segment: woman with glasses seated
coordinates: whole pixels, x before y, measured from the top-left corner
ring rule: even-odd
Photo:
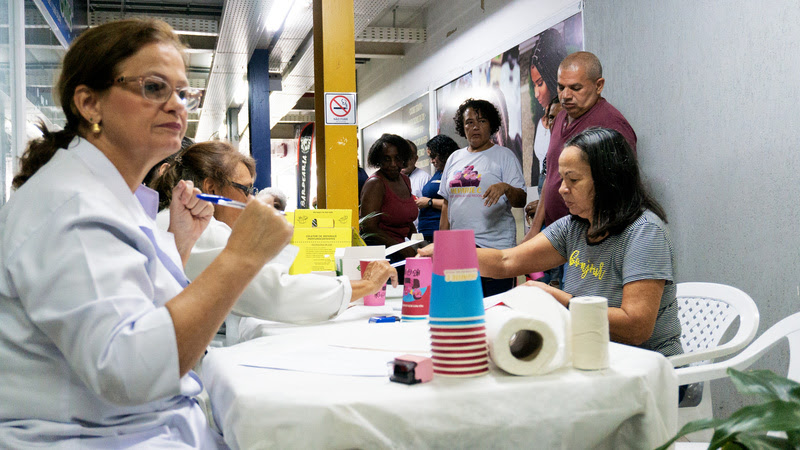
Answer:
[[[222,437],[210,428],[195,397],[203,390],[199,377],[192,371],[241,293],[268,260],[273,259],[290,240],[291,228],[270,204],[252,199],[242,211],[222,253],[189,284],[182,267],[212,216],[213,206],[196,198],[199,189],[182,180],[172,192],[170,235],[156,228],[157,193],[140,184],[150,168],[179,149],[187,127],[187,114],[199,105],[201,92],[188,86],[184,46],[167,23],[153,20],[125,20],[88,28],[74,41],[65,56],[57,87],[66,121],[63,131],[52,132],[42,125],[43,137],[31,142],[21,159],[21,170],[13,179],[14,194],[0,212],[0,443],[11,448],[223,448]]]
[[[385,261],[371,261],[361,280],[350,280],[346,277],[329,277],[311,274],[289,275],[288,270],[295,255],[290,246],[272,261],[264,265],[233,307],[232,312],[241,316],[298,324],[307,324],[332,319],[347,309],[351,302],[378,291],[397,272]],[[167,164],[150,186],[158,192],[164,205],[170,204],[172,188],[182,180],[190,180],[205,193],[219,195],[243,202],[257,192],[253,187],[255,163],[251,157],[242,154],[225,141],[211,141],[195,144],[180,152],[173,161]],[[225,248],[238,217],[242,213],[241,209],[217,205],[214,209],[214,216],[192,249],[185,268],[187,276],[191,279],[199,275]],[[158,216],[159,227],[166,230],[169,223],[170,210],[164,209]],[[263,199],[266,203],[273,204],[273,197]],[[233,336],[233,341],[238,341],[238,336]]]

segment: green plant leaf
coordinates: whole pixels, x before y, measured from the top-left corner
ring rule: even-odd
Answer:
[[[683,426],[672,439],[656,449],[657,450],[665,450],[678,439],[681,437],[694,432],[710,428],[715,428],[719,423],[724,423],[727,419],[702,419],[690,422]]]
[[[710,447],[715,448],[720,447],[729,442],[733,442],[740,433],[753,433],[771,431],[795,431],[800,429],[800,403],[774,400],[765,403],[743,407],[717,425]]]
[[[788,439],[789,443],[795,448],[800,448],[800,430],[797,430],[793,431],[788,431],[786,432]]]
[[[800,387],[797,387],[789,391],[789,395],[796,401],[800,401]]]
[[[789,450],[796,449],[786,439],[765,435],[767,434],[754,434],[740,433],[736,439],[742,447],[751,450],[769,450],[782,449]]]
[[[800,384],[784,377],[779,376],[768,370],[758,370],[743,372],[728,368],[727,372],[736,388],[740,393],[757,395],[765,400],[780,400],[789,401],[793,396],[790,392],[799,387]]]
[[[359,225],[361,225],[366,221],[379,216],[383,214],[382,212],[374,211],[360,218],[359,219]]]
[[[359,219],[359,227],[360,235],[361,239],[365,241],[375,236],[378,236],[378,233],[367,233],[363,231],[363,226],[364,222],[379,216],[384,213],[375,211],[368,214],[364,216]]]

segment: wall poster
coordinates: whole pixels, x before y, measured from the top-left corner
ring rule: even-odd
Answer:
[[[471,71],[435,90],[437,122],[436,134],[447,134],[460,145],[466,147],[468,141],[455,133],[454,116],[460,104],[469,97],[488,100],[497,106],[504,124],[492,140],[512,150],[521,162],[527,186],[538,186],[543,161],[549,141],[549,133],[543,125],[544,108],[557,93],[556,82],[558,65],[567,54],[583,49],[582,14],[578,13],[478,66]]]
[[[424,170],[429,171],[430,160],[427,154],[425,145],[430,138],[429,129],[429,95],[427,93],[397,109],[362,129],[361,138],[361,145],[363,150],[362,159],[363,166],[369,174],[375,171],[367,166],[365,162],[370,147],[382,134],[387,133],[396,134],[413,142],[417,146],[418,154],[418,159],[416,166]]]

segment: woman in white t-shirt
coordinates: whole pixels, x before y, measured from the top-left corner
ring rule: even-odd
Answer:
[[[518,159],[510,149],[495,144],[491,139],[501,127],[500,113],[493,104],[485,100],[468,99],[459,107],[454,119],[457,133],[468,140],[468,146],[453,153],[448,159],[443,172],[439,193],[444,199],[439,230],[460,229],[472,229],[475,234],[476,245],[481,248],[507,249],[516,245],[516,224],[511,212],[511,207],[524,207],[526,198],[522,170]],[[514,286],[514,278],[493,279],[488,277],[482,277],[484,297],[507,291]]]

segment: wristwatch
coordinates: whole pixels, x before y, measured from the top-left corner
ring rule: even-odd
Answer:
[[[432,207],[432,200],[433,199],[429,198],[428,203],[428,207]]]

